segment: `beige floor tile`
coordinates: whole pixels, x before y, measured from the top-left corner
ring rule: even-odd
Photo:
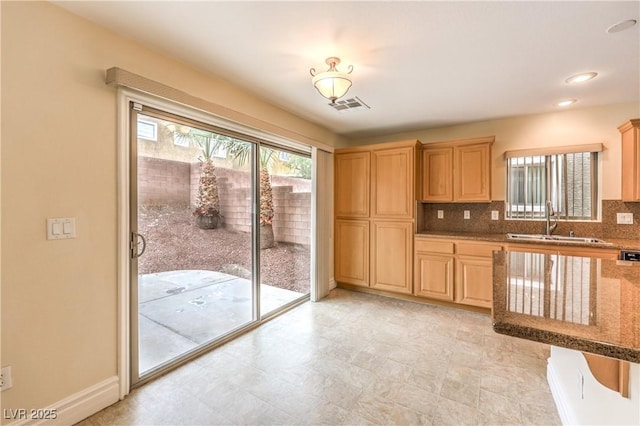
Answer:
[[[321,302],[305,304],[163,376],[132,391],[128,397],[82,422],[81,426],[168,424],[360,425],[377,424],[409,425],[540,424],[561,424],[546,381],[547,346],[494,333],[488,315],[353,292],[337,289]]]
[[[440,396],[456,402],[464,404],[474,409],[477,409],[480,391],[480,382],[466,381],[462,382],[446,378],[444,382],[441,390],[439,394]]]
[[[436,411],[432,423],[433,425],[452,426],[477,425],[477,410],[474,408],[458,402],[450,400],[441,396],[438,400]]]
[[[478,409],[478,424],[485,425],[518,425],[522,424],[521,412],[519,404],[504,396],[482,389],[481,388],[480,393]]]

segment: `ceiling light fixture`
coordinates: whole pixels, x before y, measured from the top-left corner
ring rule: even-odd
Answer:
[[[328,57],[325,62],[330,67],[327,71],[319,73],[318,74],[314,68],[309,69],[312,76],[312,83],[321,95],[331,100],[331,103],[335,103],[335,100],[345,95],[351,86],[352,82],[349,76],[353,70],[353,66],[350,65],[347,73],[339,72],[335,67],[340,63],[340,59],[337,57]]]
[[[572,84],[581,83],[590,80],[594,78],[598,75],[596,72],[586,72],[588,73],[583,73],[574,75],[566,79],[565,82],[568,84]]]
[[[565,100],[559,101],[556,105],[559,107],[566,107],[571,105],[577,102],[577,100],[575,99],[567,99]]]

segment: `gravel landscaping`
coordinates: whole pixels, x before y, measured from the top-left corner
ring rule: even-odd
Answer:
[[[189,208],[180,206],[141,206],[139,210],[138,222],[138,232],[145,237],[147,244],[146,252],[139,258],[138,273],[143,274],[176,270],[214,270],[245,278],[251,278],[251,237],[249,233],[234,232],[221,228],[206,230],[199,229],[195,224],[194,218]],[[261,250],[261,281],[265,284],[302,293],[309,293],[310,273],[310,253],[307,247],[292,244],[276,243],[275,247]]]

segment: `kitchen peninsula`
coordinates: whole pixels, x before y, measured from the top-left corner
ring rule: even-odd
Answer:
[[[563,423],[568,424],[640,424],[640,263],[629,262],[591,257],[571,256],[561,254],[519,251],[503,251],[493,253],[494,268],[493,323],[495,332],[552,345],[547,371],[547,377]],[[603,379],[603,368],[600,362],[606,365]],[[593,353],[608,358],[595,357]]]

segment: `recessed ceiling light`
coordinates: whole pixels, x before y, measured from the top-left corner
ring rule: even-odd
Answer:
[[[626,20],[617,23],[607,28],[606,32],[611,34],[612,33],[616,33],[632,27],[638,22],[635,20]]]
[[[572,84],[581,83],[590,80],[594,78],[598,75],[596,72],[586,72],[588,73],[583,73],[574,75],[566,79],[565,82],[568,84]]]
[[[564,99],[566,100],[559,101],[556,105],[560,107],[566,107],[571,105],[577,102],[577,100],[575,99]]]

